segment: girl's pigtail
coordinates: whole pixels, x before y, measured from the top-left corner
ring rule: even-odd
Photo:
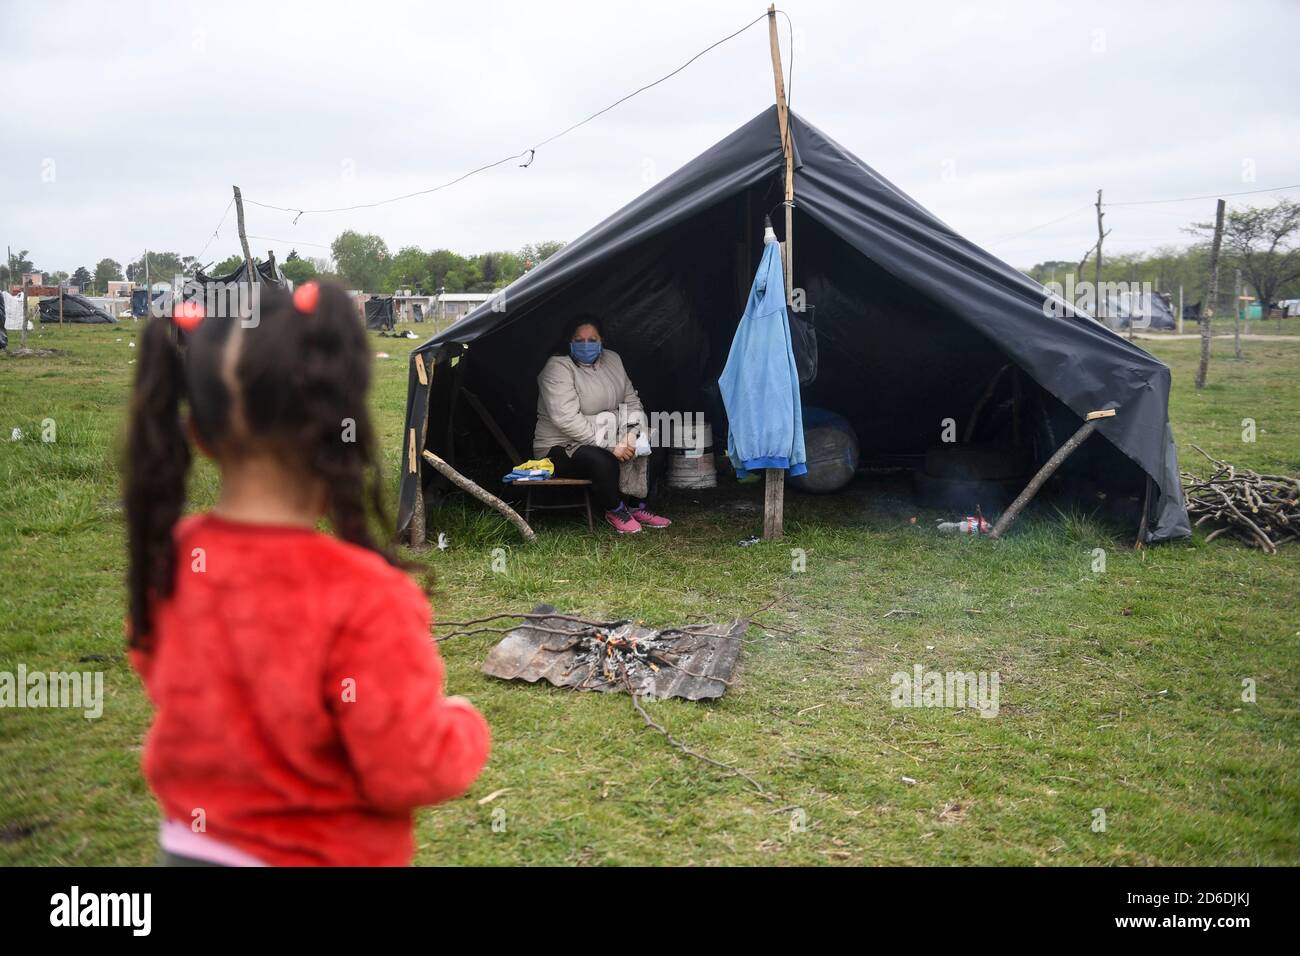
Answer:
[[[306,417],[306,451],[312,471],[324,479],[328,497],[328,516],[337,536],[347,542],[379,553],[392,563],[398,563],[391,549],[377,544],[374,527],[386,525],[378,463],[377,444],[366,401],[371,374],[370,346],[350,298],[336,285],[311,282],[294,291],[294,307],[300,327],[301,369],[298,385]]]
[[[192,453],[179,413],[184,390],[183,360],[169,317],[150,317],[141,336],[136,378],[132,398],[125,470],[125,493],[129,562],[129,644],[141,650],[150,647],[152,602],[170,596],[174,588],[176,556],[173,529],[182,514]]]

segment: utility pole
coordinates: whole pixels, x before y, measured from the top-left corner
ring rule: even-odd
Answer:
[[[1100,303],[1101,287],[1102,259],[1102,243],[1105,237],[1103,229],[1102,190],[1098,189],[1096,202],[1098,239],[1096,247],[1097,253],[1094,272],[1094,294]]]
[[[1184,331],[1184,291],[1183,286],[1180,282],[1179,288],[1177,326],[1177,332],[1181,335]]]
[[[1218,273],[1226,204],[1222,198],[1217,201],[1215,228],[1213,236],[1209,266],[1209,284],[1200,319],[1201,351],[1195,385],[1198,390],[1205,388],[1211,351],[1212,323],[1218,296]]]

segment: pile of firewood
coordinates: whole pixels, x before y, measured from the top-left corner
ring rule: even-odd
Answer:
[[[1191,445],[1214,465],[1214,471],[1208,478],[1182,472],[1189,516],[1197,527],[1209,523],[1215,528],[1207,537],[1208,542],[1226,534],[1273,555],[1280,544],[1300,538],[1300,477],[1261,474],[1249,469],[1241,469],[1211,456],[1195,445]]]

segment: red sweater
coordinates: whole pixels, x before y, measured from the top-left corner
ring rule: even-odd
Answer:
[[[413,855],[412,809],[457,797],[468,788],[487,760],[490,729],[478,711],[443,698],[443,666],[431,637],[429,604],[414,583],[375,554],[308,529],[247,524],[201,514],[177,527],[178,565],[175,593],[154,610],[154,650],[131,655],[157,712],[144,749],[143,770],[167,817],[190,825],[201,808],[208,835],[274,865],[406,865]]]

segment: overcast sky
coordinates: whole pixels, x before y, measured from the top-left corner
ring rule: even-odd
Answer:
[[[647,3],[486,0],[452,3],[37,3],[0,0],[4,23],[0,83],[7,106],[0,129],[0,242],[30,251],[38,267],[70,270],[108,256],[125,264],[147,247],[220,260],[238,250],[233,212],[210,241],[237,183],[247,199],[297,208],[345,206],[423,189],[534,144],[666,72],[764,11],[764,0]],[[1252,0],[1232,4],[1134,1],[901,3],[783,0],[794,24],[792,107],[959,231],[1017,267],[1049,259],[1077,260],[1095,239],[1094,190],[1117,202],[1218,194],[1300,183],[1300,2]],[[572,239],[766,107],[774,99],[766,26],[760,23],[667,81],[538,152],[530,168],[506,164],[439,193],[373,209],[301,217],[249,206],[253,251],[318,255],[343,228],[379,233],[393,251],[406,244],[474,252],[554,238]],[[1122,252],[1187,241],[1180,226],[1213,213],[1213,200],[1109,209],[1107,247]]]

